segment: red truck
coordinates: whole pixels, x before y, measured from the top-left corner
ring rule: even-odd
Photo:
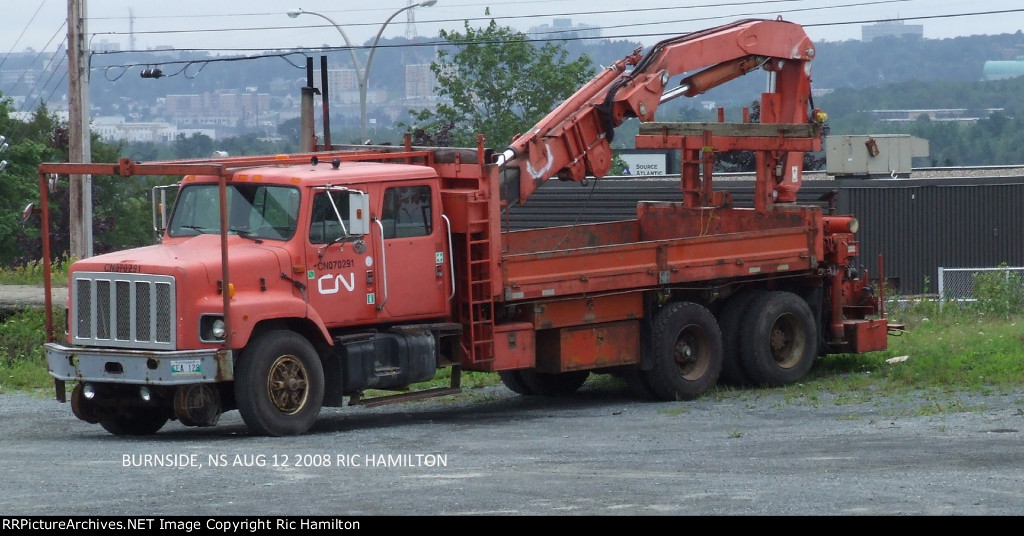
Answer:
[[[159,244],[82,259],[70,267],[66,336],[56,342],[49,301],[47,357],[59,400],[66,401],[65,381],[76,382],[69,401],[76,417],[119,435],[153,434],[171,419],[192,426],[214,426],[222,413],[236,408],[253,433],[277,436],[306,433],[324,406],[373,405],[459,392],[461,370],[495,372],[510,389],[521,394],[555,395],[575,392],[592,373],[616,374],[639,396],[660,400],[692,400],[722,381],[737,385],[783,385],[803,379],[819,354],[869,352],[887,348],[887,321],[865,273],[855,267],[857,219],[797,203],[803,152],[820,150],[823,115],[811,103],[810,66],[815,49],[800,26],[780,20],[745,20],[663,41],[641,56],[639,50],[607,68],[501,153],[477,148],[435,148],[382,146],[324,147],[302,154],[149,163],[45,164],[39,167],[44,229],[49,227],[45,186],[51,174],[182,175],[172,212]],[[610,172],[614,128],[633,116],[642,122],[636,147],[681,150],[681,201],[639,203],[635,220],[515,231],[503,227],[507,211],[551,178],[579,181]],[[760,122],[684,124],[652,122],[659,103],[678,96],[693,96],[758,68],[767,72],[770,89],[760,97]],[[757,164],[755,207],[735,207],[729,195],[711,188],[715,152],[754,150]],[[414,389],[450,367],[450,387]],[[684,75],[676,88],[666,88],[672,78]],[[44,232],[44,258],[49,262],[49,245]]]

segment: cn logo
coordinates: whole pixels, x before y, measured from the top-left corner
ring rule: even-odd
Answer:
[[[348,281],[342,274],[335,275],[329,274],[323,276],[318,279],[318,287],[319,293],[326,295],[338,293],[342,285],[347,291],[351,292],[355,290],[354,279],[354,273],[350,273]]]

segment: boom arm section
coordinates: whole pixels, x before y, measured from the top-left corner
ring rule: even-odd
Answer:
[[[639,49],[603,71],[550,113],[528,132],[516,138],[497,160],[505,168],[518,168],[520,180],[519,201],[523,201],[543,183],[553,177],[565,180],[581,181],[589,175],[603,178],[611,169],[613,130],[628,118],[635,117],[644,122],[652,121],[660,103],[681,96],[692,97],[761,67],[773,74],[774,88],[762,95],[761,123],[807,123],[810,92],[810,62],[816,50],[800,25],[784,21],[751,19],[663,40],[641,57]],[[680,85],[666,92],[671,77],[691,72],[695,73],[681,80]]]

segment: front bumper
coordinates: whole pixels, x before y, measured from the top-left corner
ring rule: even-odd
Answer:
[[[56,380],[149,385],[176,385],[233,381],[233,355],[231,350],[221,349],[162,351],[131,350],[102,348],[70,347],[48,342],[45,346],[49,372]]]

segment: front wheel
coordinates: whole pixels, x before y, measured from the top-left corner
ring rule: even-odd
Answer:
[[[676,302],[667,305],[656,314],[652,322],[652,345],[654,366],[649,370],[641,371],[651,392],[661,400],[693,400],[714,386],[721,371],[723,358],[721,332],[713,315],[704,307],[699,304],[687,302]]]
[[[159,408],[132,408],[118,411],[100,418],[99,423],[105,430],[114,435],[121,436],[143,436],[155,434],[170,420],[165,412]]]
[[[251,341],[235,367],[235,392],[239,411],[248,428],[258,434],[274,436],[297,435],[304,433],[313,425],[321,409],[324,393],[324,376],[322,366],[316,351],[308,340],[294,332],[283,330],[268,331]]]

